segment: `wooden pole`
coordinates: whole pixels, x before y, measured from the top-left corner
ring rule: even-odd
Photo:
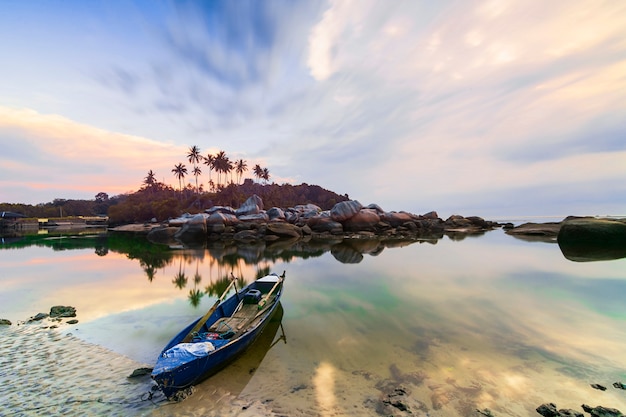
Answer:
[[[235,284],[235,280],[232,280],[231,282],[220,298],[216,301],[212,308],[205,314],[183,339],[180,343],[187,343],[191,341],[193,337],[193,334],[197,332],[204,324],[213,313],[222,301],[231,288]]]

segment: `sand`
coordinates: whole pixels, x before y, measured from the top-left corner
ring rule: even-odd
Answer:
[[[61,416],[76,415],[89,416],[93,415],[124,416],[148,412],[156,407],[151,401],[142,401],[150,391],[150,380],[145,378],[127,379],[134,369],[145,366],[98,346],[86,343],[71,335],[71,325],[61,325],[56,329],[44,329],[45,323],[39,322],[17,326],[0,326],[0,387],[0,416]]]
[[[127,378],[134,370],[152,365],[137,362],[103,347],[88,343],[71,334],[73,326],[61,323],[57,329],[45,328],[52,323],[45,321],[36,323],[0,327],[0,416],[190,416],[250,417],[257,416],[375,416],[379,415],[414,416],[481,416],[476,410],[489,408],[495,417],[535,415],[534,408],[545,402],[556,401],[559,408],[579,408],[582,402],[624,408],[624,390],[597,391],[584,384],[573,383],[553,384],[561,377],[554,367],[537,357],[486,368],[482,364],[490,362],[473,356],[471,348],[461,348],[443,343],[433,346],[431,353],[438,363],[448,363],[449,367],[432,366],[422,361],[416,366],[418,358],[399,347],[392,353],[393,362],[376,360],[373,354],[366,370],[355,363],[353,354],[332,363],[325,361],[310,363],[311,355],[289,357],[281,342],[268,353],[252,349],[221,373],[195,387],[191,396],[179,403],[167,402],[161,393],[152,391],[154,385],[149,376]],[[293,353],[312,348],[303,345],[297,331],[292,331],[288,341]],[[411,411],[401,411],[406,405]]]

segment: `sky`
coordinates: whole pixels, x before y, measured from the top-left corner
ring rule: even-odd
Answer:
[[[481,216],[490,219],[521,216],[626,215],[626,2],[593,0],[409,1],[95,1],[0,1],[0,202],[36,204],[62,199],[93,199],[100,191],[112,196],[138,190],[150,169],[159,181],[179,187],[172,167],[182,162],[192,171],[186,155],[191,146],[198,146],[204,156],[223,150],[231,160],[244,159],[250,168],[257,164],[269,170],[271,183],[315,184],[366,204],[376,203],[387,211],[436,212],[444,219],[453,214]],[[209,182],[207,166],[198,181]]]

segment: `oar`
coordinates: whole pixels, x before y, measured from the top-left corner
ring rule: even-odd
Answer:
[[[263,300],[259,301],[258,306],[259,310],[263,308],[273,293],[279,285],[279,284],[283,282],[285,277],[285,270],[282,275],[279,278],[279,279],[272,288],[267,294],[263,296]]]
[[[221,296],[215,303],[213,306],[198,322],[185,337],[180,343],[188,343],[193,338],[193,334],[197,332],[204,324],[213,313],[222,301],[231,288],[235,284],[235,280],[232,280],[228,287]]]

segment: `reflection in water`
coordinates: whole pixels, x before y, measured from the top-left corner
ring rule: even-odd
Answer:
[[[575,408],[585,401],[626,410],[626,398],[621,390],[593,391],[589,383],[609,384],[619,380],[626,381],[626,306],[624,302],[626,260],[581,263],[566,261],[555,243],[528,242],[494,231],[479,237],[415,242],[358,240],[323,242],[298,242],[291,247],[269,244],[235,246],[211,243],[208,248],[175,250],[115,236],[98,240],[99,247],[109,250],[105,256],[94,255],[95,241],[76,250],[53,250],[49,240],[14,250],[0,250],[2,266],[0,301],[7,319],[22,319],[59,303],[77,306],[80,323],[72,333],[142,362],[151,363],[161,347],[187,323],[206,311],[228,284],[231,273],[239,277],[238,288],[262,273],[289,271],[283,301],[289,344],[281,344],[263,354],[262,363],[228,371],[202,385],[197,396],[161,412],[184,415],[235,415],[252,402],[266,408],[259,415],[277,414],[301,416],[310,414],[375,415],[382,396],[401,388],[407,393],[402,402],[416,413],[444,416],[472,415],[476,409],[490,408],[497,415],[532,415],[539,404],[554,401],[559,407]],[[233,394],[243,402],[229,406],[220,384],[231,384]],[[212,412],[216,397],[230,413]],[[186,277],[182,292],[173,281],[178,274]]]

